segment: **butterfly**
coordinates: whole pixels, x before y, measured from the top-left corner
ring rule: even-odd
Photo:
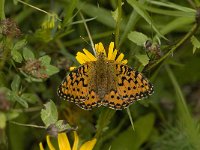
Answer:
[[[88,61],[84,63],[80,66],[69,73],[64,79],[60,85],[57,92],[60,97],[71,102],[73,102],[81,108],[86,110],[90,110],[95,107],[106,106],[112,109],[119,110],[125,109],[130,105],[136,101],[141,99],[147,97],[153,93],[153,87],[146,77],[139,72],[133,69],[127,65],[115,60],[108,60],[104,52],[99,52],[96,57],[96,61]]]

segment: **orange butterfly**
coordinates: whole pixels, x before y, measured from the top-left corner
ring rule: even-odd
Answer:
[[[97,57],[93,56],[88,50],[84,49],[85,54],[78,52],[77,55],[77,59],[82,65],[71,72],[65,78],[61,84],[58,89],[58,95],[66,100],[73,102],[80,107],[84,109],[89,110],[94,107],[98,107],[102,105],[116,110],[120,110],[126,108],[135,101],[151,95],[153,91],[153,87],[151,83],[142,74],[126,65],[127,60],[123,60],[124,55],[121,53],[116,59],[117,50],[112,51],[115,43],[111,42],[109,48],[107,57],[104,47],[101,43],[95,45],[95,49],[97,53]]]

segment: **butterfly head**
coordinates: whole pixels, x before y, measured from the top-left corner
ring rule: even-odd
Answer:
[[[102,52],[98,52],[97,55],[97,60],[101,61],[102,59],[102,61],[105,60],[106,60],[106,54]]]

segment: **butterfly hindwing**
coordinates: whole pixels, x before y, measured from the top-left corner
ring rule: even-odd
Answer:
[[[85,63],[85,64],[79,67],[68,74],[62,82],[58,89],[58,95],[62,98],[71,102],[74,102],[80,107],[88,110],[98,105],[99,98],[98,97],[94,90],[90,89],[89,86],[89,72],[92,66],[92,64],[90,63]]]
[[[114,79],[116,83],[116,88],[111,90],[107,95],[106,93],[103,103],[103,105],[108,106],[113,109],[118,109],[116,110],[124,109],[135,101],[143,98],[148,96],[149,95],[153,92],[153,88],[150,82],[140,73],[134,70],[126,65],[115,63],[113,63],[113,67],[115,68],[115,75]]]

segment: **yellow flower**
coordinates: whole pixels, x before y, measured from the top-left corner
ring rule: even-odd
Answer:
[[[107,55],[103,45],[101,42],[97,44],[95,44],[95,51],[97,52],[97,56],[99,53],[104,53],[108,61],[109,60],[114,60],[118,62],[122,62],[120,63],[125,64],[127,63],[127,59],[123,60],[124,56],[124,54],[123,53],[119,54],[120,55],[116,58],[118,50],[114,49],[114,42],[111,42],[108,49],[108,55]],[[77,61],[81,64],[83,64],[89,61],[96,61],[97,59],[96,57],[87,50],[85,49],[83,49],[83,52],[85,53],[79,52],[77,53],[76,57]]]
[[[77,61],[81,64],[83,64],[90,61],[97,61],[97,57],[99,53],[104,53],[106,59],[108,60],[112,60],[123,64],[127,64],[127,59],[124,59],[123,61],[124,55],[125,54],[121,53],[119,54],[117,58],[116,58],[118,51],[119,50],[114,49],[114,42],[111,42],[108,49],[108,55],[106,52],[104,47],[102,43],[101,42],[97,44],[95,44],[95,50],[97,54],[97,56],[95,56],[86,49],[83,49],[83,54],[82,52],[78,52],[76,55],[76,57]],[[71,71],[76,68],[74,67],[70,67],[70,71]]]
[[[58,136],[58,144],[59,150],[88,150],[92,150],[94,147],[96,143],[96,138],[93,139],[82,144],[79,149],[78,149],[79,139],[78,135],[77,135],[76,131],[72,132],[74,133],[74,142],[72,147],[71,147],[67,136],[66,133],[59,133]],[[50,140],[50,136],[48,135],[46,136],[47,144],[50,150],[56,150],[54,146],[52,144]],[[44,150],[44,148],[41,142],[39,144],[40,150]]]

